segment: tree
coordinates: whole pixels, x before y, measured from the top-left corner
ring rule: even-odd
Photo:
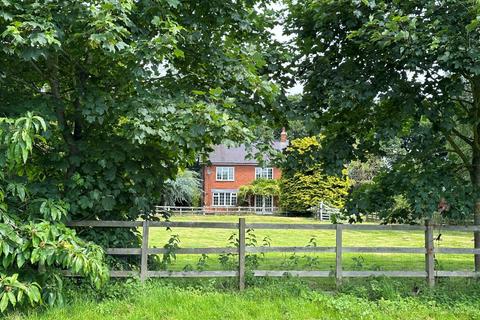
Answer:
[[[278,61],[271,49],[277,45],[268,40],[274,21],[271,11],[264,8],[267,1],[123,1],[103,0],[99,1],[55,1],[40,5],[36,2],[3,1],[0,17],[0,37],[2,54],[0,58],[0,112],[14,118],[26,111],[35,111],[49,123],[48,142],[41,146],[33,159],[43,170],[42,187],[35,190],[40,197],[61,199],[69,204],[68,219],[92,219],[135,220],[142,214],[148,216],[160,197],[161,187],[166,180],[174,178],[179,169],[185,168],[210,151],[213,145],[225,140],[249,142],[253,137],[252,130],[263,122],[262,114],[273,113],[274,119],[279,87],[270,81]],[[106,246],[117,237],[94,237]],[[90,235],[97,230],[83,230],[82,236]],[[133,228],[131,241],[136,241],[138,235]]]
[[[7,157],[23,160],[11,168],[5,184],[7,192],[30,199],[44,199],[40,206],[26,206],[9,196],[8,207],[20,210],[17,215],[25,225],[34,225],[39,215],[50,222],[83,219],[137,220],[140,216],[149,219],[165,182],[209,152],[213,145],[226,140],[248,142],[253,139],[252,130],[264,124],[264,113],[272,122],[279,117],[275,107],[278,103],[279,87],[270,80],[282,69],[276,43],[268,40],[275,20],[265,1],[202,1],[150,0],[22,1],[2,0],[0,11],[0,112],[11,123],[22,122],[26,113],[31,112],[27,119],[39,116],[46,122],[40,138],[21,141],[24,145],[3,140],[0,147],[10,150]],[[127,247],[137,245],[139,235],[136,228],[119,230],[86,228],[79,231],[84,239],[91,239],[106,247],[122,244]],[[98,248],[76,238],[70,229],[54,225],[59,237],[67,237],[80,258],[54,264],[51,269],[74,265],[74,272],[86,268],[101,268],[99,253],[94,260],[79,254],[84,251],[95,253]],[[103,274],[88,272],[95,280],[103,279]],[[19,138],[14,129],[8,129],[9,137]],[[38,131],[38,122],[25,120]],[[36,241],[34,236],[26,234],[25,241]],[[9,228],[6,220],[0,222],[0,228]],[[8,247],[4,245],[5,256],[11,260]],[[27,273],[28,267],[20,263],[18,267]],[[27,166],[24,160],[32,152]]]
[[[346,175],[345,169],[342,177],[332,176],[327,175],[322,168],[321,163],[316,162],[316,155],[321,147],[321,138],[313,137],[307,137],[291,140],[285,151],[284,159],[281,165],[282,169],[282,176],[280,186],[280,204],[284,210],[299,211],[305,211],[310,208],[317,206],[322,202],[324,202],[331,206],[339,208],[343,207],[350,188],[350,181]]]
[[[380,171],[385,169],[387,164],[385,159],[381,157],[370,157],[365,161],[352,161],[348,166],[348,175],[354,185],[362,185],[367,183],[371,183],[376,176],[380,173]]]
[[[315,170],[308,172],[298,172],[290,177],[283,177],[281,181],[281,191],[280,204],[283,210],[304,212],[311,208],[318,206],[322,202],[336,208],[341,208],[345,205],[345,200],[348,194],[349,186],[345,179],[340,178],[333,176],[327,176],[320,171]]]
[[[452,216],[462,216],[470,213],[476,225],[480,224],[480,103],[479,17],[480,7],[477,1],[365,1],[345,0],[339,1],[309,1],[298,3],[290,2],[289,31],[297,36],[299,75],[305,83],[304,106],[298,112],[308,116],[318,124],[326,138],[323,147],[330,151],[320,155],[327,163],[339,165],[354,159],[363,159],[366,154],[381,155],[392,139],[399,139],[404,152],[381,177],[384,182],[380,189],[386,200],[402,195],[412,208],[413,219],[432,216],[442,198],[449,203],[450,210],[443,213]],[[475,247],[480,248],[480,233],[475,233]],[[476,271],[480,271],[480,255],[475,256]]]
[[[159,201],[163,204],[169,206],[174,206],[178,204],[194,206],[199,204],[201,193],[201,184],[199,176],[197,172],[189,170],[184,170],[178,174],[174,180],[167,180],[162,190],[162,199]]]

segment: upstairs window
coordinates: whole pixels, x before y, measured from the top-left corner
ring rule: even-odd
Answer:
[[[232,167],[217,167],[216,170],[216,180],[219,181],[234,181],[234,168]]]
[[[273,179],[273,168],[269,167],[265,168],[256,167],[255,172],[256,179],[262,178],[267,179]]]

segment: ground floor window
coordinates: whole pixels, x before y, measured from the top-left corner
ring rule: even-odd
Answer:
[[[273,207],[273,196],[268,196],[256,195],[255,198],[255,207],[258,209],[264,209],[271,210]]]
[[[213,205],[216,206],[236,206],[237,202],[237,193],[233,192],[214,192],[213,195]]]

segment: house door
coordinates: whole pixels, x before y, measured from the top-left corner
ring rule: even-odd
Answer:
[[[264,214],[268,214],[273,212],[273,197],[271,196],[266,196],[256,195],[255,198],[255,212],[256,212]]]

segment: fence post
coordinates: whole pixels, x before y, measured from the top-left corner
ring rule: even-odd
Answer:
[[[425,270],[427,274],[427,282],[429,287],[433,287],[435,283],[434,257],[434,248],[433,231],[433,227],[430,220],[426,218],[425,223]]]
[[[336,280],[336,285],[338,286],[341,284],[342,280],[342,235],[343,225],[341,224],[336,224],[336,270],[335,274]]]
[[[245,246],[246,248],[245,239],[246,235],[245,228],[245,218],[239,218],[239,237],[238,252],[239,258],[238,256],[239,267],[238,271],[239,289],[241,291],[243,291],[245,287]]]
[[[141,254],[141,265],[140,278],[142,282],[146,280],[147,279],[148,265],[148,248],[149,228],[149,224],[147,220],[143,221],[142,241]]]

